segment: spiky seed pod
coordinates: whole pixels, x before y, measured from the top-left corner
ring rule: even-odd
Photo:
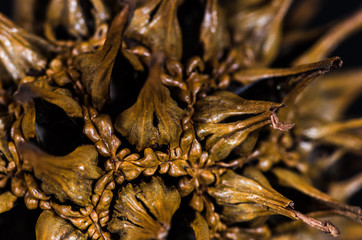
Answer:
[[[328,76],[321,76],[343,67],[341,58],[328,56],[343,39],[362,28],[362,14],[361,10],[327,28],[307,29],[306,25],[317,11],[311,11],[312,5],[323,1],[259,0],[131,0],[127,1],[105,0],[17,0],[15,4],[15,24],[0,13],[0,213],[11,210],[22,198],[27,209],[42,209],[35,228],[36,239],[133,239],[290,239],[321,238],[320,232],[337,237],[340,225],[344,231],[342,237],[362,238],[362,206],[350,206],[347,201],[361,189],[361,165],[353,162],[355,169],[338,169],[354,176],[340,183],[326,173],[336,167],[345,154],[356,159],[362,155],[362,118],[346,118],[345,111],[362,93],[361,72],[357,70]],[[303,45],[306,51],[293,51]]]

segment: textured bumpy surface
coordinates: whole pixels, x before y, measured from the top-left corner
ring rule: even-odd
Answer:
[[[329,56],[339,43],[362,28],[362,10],[358,10],[344,19],[312,29],[307,27],[322,5],[322,0],[150,0],[16,0],[13,22],[0,13],[0,213],[11,214],[23,200],[27,209],[42,209],[34,230],[37,240],[62,239],[144,240],[151,239],[194,239],[198,240],[221,239],[327,239],[339,236],[343,239],[362,239],[362,211],[360,207],[347,204],[362,188],[362,118],[346,116],[347,110],[362,94],[362,70],[330,72],[342,68],[342,58]],[[334,173],[342,173],[349,177],[340,178]]]

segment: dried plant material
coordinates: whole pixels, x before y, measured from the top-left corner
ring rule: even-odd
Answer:
[[[270,120],[271,118],[271,121],[272,125],[271,123],[272,128],[276,129],[280,131],[286,131],[284,132],[288,131],[293,128],[294,124],[286,124],[280,121],[278,117],[274,111],[271,115]]]
[[[321,232],[311,228],[307,228],[304,226],[302,226],[302,222],[291,222],[287,224],[280,224],[280,227],[275,228],[275,236],[271,239],[289,239],[293,240],[298,239],[302,240],[308,238],[314,238],[323,239],[327,240],[332,238],[331,237]],[[337,216],[329,216],[332,220],[334,222],[340,226],[341,234],[340,239],[358,239],[362,236],[362,232],[359,224],[354,222],[349,219],[343,217]],[[324,218],[327,216],[322,212],[315,212],[317,213],[312,213],[313,217],[320,218]]]
[[[25,194],[28,194],[30,199],[31,198],[37,200],[49,200],[49,197],[45,195],[43,191],[39,189],[38,185],[34,177],[28,173],[24,173],[24,177],[25,183],[28,189],[28,192]]]
[[[312,218],[311,218],[296,211],[291,209],[288,209],[296,216],[292,216],[294,217],[313,227],[330,235],[334,237],[338,237],[340,234],[339,230],[330,222],[329,221],[325,221],[321,222]]]
[[[349,148],[358,150],[362,148],[362,135],[357,133],[353,134],[352,131],[356,132],[356,130],[362,128],[362,119],[353,119],[343,122],[335,122],[305,129],[303,130],[302,134],[307,137],[311,139],[316,139],[321,141],[325,141],[330,142],[329,138],[335,139],[339,137],[350,135],[350,137],[345,138],[346,142],[340,144],[337,141],[336,144]]]
[[[275,109],[281,108],[280,104],[269,102],[245,100],[229,92],[219,92],[211,96],[206,97],[197,103],[195,113],[193,118],[196,124],[196,130],[198,137],[202,140],[207,137],[205,146],[210,152],[210,157],[213,161],[217,161],[226,158],[234,148],[238,147],[243,141],[245,141],[249,134],[257,130],[270,123],[270,117]],[[230,123],[223,123],[223,121],[231,117],[243,116],[244,115],[248,117],[244,120],[234,121]]]
[[[293,221],[291,222],[287,222],[280,224],[273,229],[273,230],[278,235],[282,233],[289,233],[293,231],[298,231],[299,226],[305,225],[300,221]],[[323,219],[327,217],[332,218],[334,221],[333,214],[334,216],[333,212],[329,211],[319,211],[317,212],[313,212],[306,214],[310,217],[321,219]],[[305,229],[305,226],[303,226],[304,231],[309,232],[315,232],[316,229],[308,228],[310,229]],[[325,237],[326,235],[322,233]]]
[[[323,142],[325,142],[328,144],[345,148],[350,151],[358,154],[361,152],[362,140],[361,133],[356,133],[358,134],[352,133],[339,133],[337,134],[333,134],[328,136],[328,138],[323,139]]]
[[[282,69],[274,68],[276,69],[268,68],[253,68],[245,69],[241,70],[234,74],[234,80],[246,85],[255,81],[269,78],[290,76],[304,74],[309,74],[318,73],[318,76],[328,72],[333,69],[341,67],[342,63],[341,59],[338,57],[334,57],[318,62],[301,65],[289,68]]]
[[[311,62],[319,61],[328,56],[336,47],[342,41],[355,32],[356,32],[362,28],[362,10],[359,10],[354,14],[346,19],[337,24],[332,28],[320,39],[306,52],[301,56],[294,61],[294,65],[305,64]]]
[[[231,240],[246,239],[255,239],[253,238],[260,239],[270,239],[271,237],[271,233],[270,229],[266,226],[261,226],[263,227],[249,228],[243,229],[245,228],[232,227],[228,228],[228,230],[223,233],[225,239]]]
[[[84,240],[89,239],[87,235],[78,230],[68,222],[62,218],[56,215],[53,211],[45,210],[40,215],[37,221],[36,230],[36,240],[47,240],[51,239],[58,240],[70,240],[75,239],[80,240]]]
[[[292,49],[307,43],[312,42],[319,38],[320,37],[329,29],[330,25],[331,24],[324,24],[326,25],[319,26],[315,28],[309,29],[304,30],[304,29],[293,30],[289,32],[286,33],[282,40],[280,52],[284,52],[288,49]]]
[[[60,88],[55,88],[50,86],[45,82],[40,81],[38,82],[21,84],[16,94],[16,98],[19,102],[32,104],[34,98],[41,98],[63,109],[66,114],[71,117],[82,117],[82,110],[78,102],[73,99],[69,90]],[[29,120],[34,121],[34,113],[29,113]],[[30,108],[28,111],[32,111]]]
[[[202,22],[201,27],[200,39],[203,44],[204,48],[204,52],[203,59],[208,62],[211,59],[219,58],[222,53],[224,49],[229,43],[229,36],[226,30],[226,20],[224,11],[219,5],[218,0],[207,0],[205,10],[204,17]]]
[[[79,0],[51,0],[48,6],[47,10],[45,26],[45,33],[46,37],[54,42],[57,38],[55,32],[56,32],[56,28],[61,27],[65,28],[69,34],[75,37],[80,38],[88,36],[89,32],[87,24],[87,21]]]
[[[88,109],[84,108],[84,117],[85,123],[83,131],[87,137],[93,141],[98,151],[102,156],[107,157],[112,157],[116,156],[117,151],[120,145],[121,145],[121,141],[115,136],[112,121],[108,115],[101,114],[97,114],[94,108]]]
[[[22,120],[22,124],[21,128],[25,138],[26,139],[28,140],[36,137],[36,131],[35,127],[36,115],[35,106],[33,102],[29,102],[28,104],[24,104],[24,116]]]
[[[191,226],[194,231],[196,240],[209,240],[210,238],[209,228],[207,223],[206,221],[201,214],[197,212],[196,215],[195,219],[191,222]]]
[[[277,214],[283,208],[282,212],[287,206],[293,205],[292,201],[286,198],[277,192],[272,188],[267,180],[261,173],[254,169],[248,168],[246,173],[248,173],[247,177],[228,171],[221,177],[220,182],[215,188],[209,188],[208,193],[215,198],[218,204],[224,206],[223,214],[227,221],[232,222],[248,221],[261,216]]]
[[[1,36],[0,41],[0,61],[2,76],[0,80],[4,81],[8,80],[6,76],[9,76],[13,80],[17,82],[22,78],[23,78],[31,71],[40,71],[44,69],[47,63],[47,59],[44,55],[44,51],[50,50],[51,46],[44,40],[36,36],[29,33],[17,26],[4,16],[5,15],[0,14],[0,32]]]
[[[153,177],[149,183],[142,182],[139,186],[135,187],[129,184],[123,188],[119,194],[115,207],[115,212],[112,220],[109,224],[108,227],[111,232],[119,233],[120,239],[124,240],[129,239],[165,239],[169,230],[172,216],[179,207],[181,198],[175,187],[166,187],[160,178]]]
[[[91,97],[93,105],[96,109],[101,110],[104,105],[109,99],[109,95],[111,78],[114,62],[122,43],[123,32],[128,19],[129,10],[129,6],[125,5],[123,9],[113,21],[108,33],[107,38],[102,48],[94,53],[86,53],[77,57],[76,64],[82,73],[82,81],[88,93]]]
[[[135,10],[133,19],[125,34],[127,38],[136,39],[152,49],[155,52],[163,52],[167,58],[179,60],[182,55],[182,43],[181,38],[182,36],[179,24],[177,18],[177,8],[178,0],[152,0],[150,1],[146,1],[139,7]]]
[[[282,21],[288,9],[291,2],[290,0],[275,0],[262,3],[261,7],[257,8],[253,7],[243,7],[233,16],[229,18],[229,26],[231,27],[233,32],[232,39],[234,43],[245,48],[248,53],[250,60],[249,61],[251,66],[264,66],[269,64],[275,57],[279,49],[279,45],[281,37],[281,27]],[[235,8],[232,4],[231,8]],[[235,11],[234,9],[229,11]],[[264,19],[261,21],[258,19]]]
[[[142,73],[145,69],[143,65],[137,55],[131,52],[131,51],[124,48],[121,49],[123,55],[132,65],[136,71],[142,71]],[[144,61],[147,62],[149,61]]]
[[[157,56],[151,68],[150,74],[139,95],[136,102],[133,106],[122,113],[117,118],[115,124],[115,129],[128,139],[139,150],[152,145],[156,144],[160,146],[166,144],[170,144],[170,148],[173,149],[179,145],[179,137],[181,133],[181,119],[184,113],[182,109],[180,109],[175,101],[171,98],[169,90],[161,84],[162,60],[161,56]]]
[[[110,12],[107,5],[104,1],[100,0],[90,0],[93,6],[93,8],[92,15],[93,13],[95,20],[95,24],[97,30],[101,25],[102,24],[107,22],[110,18]]]
[[[49,194],[53,194],[62,202],[69,199],[79,205],[84,206],[89,202],[92,189],[91,184],[93,181],[101,176],[101,170],[96,166],[97,162],[97,153],[94,147],[89,145],[80,146],[67,156],[61,157],[52,156],[42,151],[37,147],[28,143],[24,143],[19,146],[19,150],[24,160],[23,170],[34,171],[35,176],[42,181],[41,186],[45,193]]]
[[[152,175],[155,173],[159,165],[163,164],[158,158],[156,153],[150,148],[146,148],[144,151],[144,157],[141,158],[138,154],[133,154],[125,158],[123,162],[118,165],[118,169],[121,170],[124,176],[127,180],[131,180],[135,179],[142,173],[147,176]],[[169,174],[173,173],[175,175],[184,175],[186,174],[184,169],[185,161],[182,162],[178,161],[170,163],[169,168]]]
[[[328,194],[335,199],[341,201],[345,201],[356,193],[362,189],[362,173],[361,173],[354,176],[342,182],[335,182],[330,185],[329,188]]]
[[[8,161],[12,160],[12,157],[10,152],[8,148],[8,141],[7,136],[9,131],[11,127],[12,121],[13,120],[11,115],[4,113],[3,112],[0,116],[0,151]]]
[[[32,35],[0,15],[0,213],[14,208],[16,198],[23,198],[26,209],[43,209],[36,227],[37,239],[163,239],[177,238],[202,240],[271,239],[325,239],[326,233],[336,237],[340,232],[330,221],[347,233],[341,237],[360,236],[362,219],[360,206],[349,206],[359,197],[361,164],[357,161],[362,154],[362,122],[358,107],[362,90],[361,71],[358,69],[313,81],[319,77],[343,65],[340,57],[323,58],[347,36],[361,28],[361,10],[333,26],[329,25],[307,29],[308,23],[320,10],[307,8],[323,1],[261,0],[148,0],[30,0],[23,3],[16,0],[15,16]],[[324,189],[331,187],[330,194],[341,193],[338,201],[310,184],[315,182]],[[10,212],[0,216],[0,223],[14,221]],[[30,236],[20,228],[15,238],[23,239]],[[32,34],[46,35],[52,44]],[[335,214],[355,221],[335,220]],[[0,238],[14,238],[2,230]],[[295,189],[283,196],[287,186]],[[299,61],[304,64],[295,66],[289,64]],[[301,52],[312,45],[309,52]],[[348,176],[354,177],[343,183]]]
[[[291,9],[288,15],[289,18],[286,19],[286,23],[288,27],[291,27],[299,29],[304,27],[313,20],[313,18],[317,16],[318,13],[321,9],[323,5],[323,0],[306,0],[302,1],[296,2],[297,6]]]
[[[250,114],[251,115],[256,115],[276,109],[281,107],[281,105],[276,103],[261,101],[246,100],[230,92],[221,91],[209,96],[204,98],[197,102],[196,107],[195,105],[196,110],[193,116],[194,121],[202,123],[219,123],[228,118],[231,117]]]
[[[14,206],[15,200],[16,202],[17,197],[12,194],[11,192],[7,191],[8,192],[1,193],[0,196],[0,213],[2,213],[11,210]]]
[[[313,82],[301,95],[296,103],[297,107],[295,111],[298,115],[298,119],[302,120],[298,122],[297,126],[304,129],[311,127],[307,123],[311,121],[302,121],[306,118],[323,123],[330,122],[342,119],[345,110],[359,97],[362,90],[362,72],[358,70],[351,70],[347,71],[328,74],[322,77],[317,81]],[[319,101],[315,98],[316,94],[322,97],[325,101]]]
[[[34,32],[35,28],[34,24],[35,22],[35,15],[34,13],[37,6],[37,0],[30,0],[25,2],[20,0],[15,0],[14,3],[13,8],[14,6],[14,11],[13,11],[15,23],[16,23],[21,26],[28,31],[33,32]]]
[[[332,70],[341,68],[343,63],[341,59],[338,57],[334,57],[327,59],[320,62],[318,63],[322,65],[319,67],[321,68],[316,71],[308,72],[302,75],[303,76],[299,76],[289,79],[288,83],[290,90],[283,100],[283,103],[290,107],[292,107],[295,102],[298,101],[298,98],[308,85],[310,85],[315,79],[321,75],[326,73]],[[289,119],[293,118],[294,111],[290,111]]]
[[[332,207],[332,208],[342,210],[342,215],[345,211],[345,216],[351,217],[358,222],[362,222],[362,209],[358,207],[346,205],[334,199],[328,195],[318,190],[311,185],[306,179],[299,175],[288,170],[280,168],[273,168],[273,172],[278,178],[280,184],[285,186],[294,188],[304,193],[305,194],[310,196]]]
[[[300,213],[290,207],[293,206],[293,202],[281,195],[272,188],[266,178],[258,171],[252,168],[247,168],[243,173],[246,177],[236,174],[231,171],[228,171],[221,177],[220,182],[215,188],[210,188],[209,193],[216,199],[217,203],[223,206],[223,215],[226,221],[231,223],[249,221],[256,218],[277,214],[281,214],[296,220],[301,220],[309,225],[327,233],[333,236],[339,236],[339,231],[329,222],[321,222]]]

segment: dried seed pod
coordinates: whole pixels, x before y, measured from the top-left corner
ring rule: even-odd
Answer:
[[[56,215],[53,211],[49,210],[45,210],[39,217],[37,222],[36,229],[36,240],[59,239],[75,239],[84,240],[88,239],[87,235],[76,229],[68,222],[62,218]]]
[[[207,0],[205,10],[204,17],[202,22],[201,27],[200,39],[203,44],[204,49],[203,60],[208,61],[211,59],[215,59],[219,58],[223,51],[225,47],[226,48],[229,43],[229,36],[227,32],[226,25],[226,19],[224,9],[221,8],[217,0]]]
[[[316,78],[343,65],[339,56],[325,59],[332,49],[348,35],[361,28],[361,9],[338,24],[314,28],[307,24],[318,10],[308,10],[313,1],[269,0],[210,0],[196,1],[174,0],[133,0],[120,2],[115,0],[30,0],[22,3],[16,0],[17,17],[24,26],[53,40],[52,44],[27,32],[0,15],[0,94],[0,212],[11,210],[17,197],[24,197],[26,207],[43,209],[36,228],[37,239],[112,239],[172,239],[175,235],[187,239],[317,239],[324,238],[306,224],[336,237],[340,232],[331,222],[315,220],[326,217],[341,226],[346,237],[357,238],[361,236],[360,226],[330,216],[341,215],[362,223],[361,207],[349,206],[314,187],[313,182],[324,188],[335,182],[344,201],[354,201],[360,184],[361,128],[361,117],[353,118],[348,114],[358,106],[362,83],[359,71],[323,78],[321,83],[312,84]],[[290,187],[309,197],[302,198],[293,191],[285,193],[285,187]],[[68,123],[73,126],[71,136],[77,135],[77,142],[68,137]],[[289,217],[281,222],[270,215],[282,215]],[[303,214],[293,208],[293,203],[294,198],[297,210],[310,213]],[[61,112],[64,117],[57,119],[56,111]],[[353,178],[345,182],[340,181],[353,174]],[[304,64],[291,67],[296,61]],[[4,232],[0,238],[9,238]],[[289,6],[295,9],[288,13]],[[72,143],[72,152],[67,150]]]
[[[82,82],[91,97],[93,105],[96,109],[101,110],[109,98],[109,90],[113,65],[122,43],[123,32],[128,19],[129,10],[129,6],[126,5],[113,21],[108,33],[107,38],[101,49],[100,49],[94,53],[87,53],[79,55],[75,60],[75,64],[82,73]]]
[[[119,194],[115,207],[115,211],[111,221],[108,225],[109,230],[114,233],[119,233],[122,239],[139,239],[150,238],[161,239],[167,236],[170,226],[172,216],[179,206],[181,198],[177,191],[174,187],[169,188],[164,185],[163,181],[159,178],[153,177],[150,183],[141,183],[139,187],[134,187],[130,184],[123,188]]]
[[[91,184],[93,180],[99,178],[101,175],[101,170],[96,166],[97,162],[97,155],[94,147],[89,145],[81,146],[67,156],[61,157],[52,156],[42,151],[35,146],[29,143],[25,143],[18,146],[24,161],[23,169],[32,171],[33,170],[36,177],[43,181],[41,186],[44,192],[55,195],[59,200],[64,202],[66,199],[70,199],[79,205],[84,206],[91,200],[89,200],[91,193]]]
[[[46,53],[55,50],[53,46],[41,38],[29,33],[17,26],[2,14],[0,14],[0,33],[2,37],[0,41],[1,45],[0,52],[1,52],[0,61],[1,65],[0,67],[2,75],[1,82],[8,82],[9,79],[19,82],[23,78],[31,71],[40,71],[44,69],[47,63]]]
[[[147,46],[151,48],[153,52],[161,52],[165,54],[166,58],[171,59],[180,60],[182,53],[182,47],[181,32],[177,18],[177,8],[178,0],[172,0],[167,1],[163,0],[152,0],[146,2],[135,10],[133,18],[125,33],[127,38],[139,40]]]
[[[56,33],[55,29],[60,26],[63,26],[67,30],[70,35],[80,38],[85,37],[90,33],[87,26],[87,20],[79,0],[67,0],[65,1],[51,0],[47,8],[46,20],[44,26],[45,30],[45,34],[49,40],[54,41],[56,40]]]
[[[281,37],[282,21],[291,3],[291,0],[274,0],[263,3],[262,2],[260,7],[251,6],[245,7],[246,6],[240,7],[238,12],[230,16],[229,20],[230,24],[229,25],[233,30],[232,40],[237,45],[241,46],[241,48],[245,48],[250,53],[245,58],[249,58],[250,65],[264,66],[269,64],[274,59],[277,54]],[[229,11],[234,12],[236,7],[231,5],[231,9]],[[258,21],[258,19],[263,19],[263,21]]]
[[[61,108],[71,117],[82,117],[82,110],[78,102],[73,99],[69,90],[65,89],[57,88],[49,86],[47,82],[38,80],[38,81],[33,83],[29,83],[21,84],[15,96],[18,101],[22,103],[30,103],[36,98],[41,98]],[[23,121],[33,121],[31,122],[24,122],[24,130],[34,132],[33,127],[29,124],[34,124],[35,120],[34,111],[29,117],[24,119]],[[29,129],[25,127],[30,126]]]
[[[325,222],[323,223],[308,217],[290,208],[293,204],[290,200],[281,195],[272,188],[265,177],[261,173],[256,170],[251,168],[247,168],[244,173],[247,177],[241,176],[237,176],[234,172],[229,171],[221,177],[221,183],[214,188],[209,188],[209,193],[216,198],[218,204],[224,205],[223,216],[226,221],[237,222],[249,221],[258,217],[280,214],[284,215],[293,219],[299,219],[308,224],[333,236],[339,236],[339,231],[329,222]],[[225,191],[229,191],[234,194],[221,194]]]
[[[151,68],[150,74],[137,99],[137,102],[131,107],[118,116],[115,123],[115,129],[128,139],[128,141],[136,145],[137,150],[140,150],[155,144],[161,145],[170,144],[170,148],[173,149],[179,145],[179,137],[181,133],[181,125],[180,121],[184,113],[182,109],[180,109],[175,101],[171,98],[169,90],[161,84],[160,77],[162,69],[162,59],[159,55],[154,59],[155,63]]]
[[[270,120],[269,118],[272,113],[272,109],[278,109],[282,105],[270,102],[254,101],[245,100],[229,92],[219,92],[211,96],[206,97],[197,103],[195,113],[193,118],[196,123],[196,131],[199,138],[203,139],[208,136],[209,136],[206,141],[206,149],[208,149],[210,153],[210,159],[213,161],[218,161],[227,157],[233,149],[239,146],[247,138],[249,134],[268,124]],[[253,116],[245,120],[237,121],[229,123],[220,123],[229,117],[240,116],[244,114],[252,115]],[[212,110],[210,112],[210,106]]]

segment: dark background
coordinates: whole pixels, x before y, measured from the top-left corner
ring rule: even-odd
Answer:
[[[23,199],[19,199],[16,203],[16,207],[10,211],[0,215],[0,229],[1,239],[16,239],[31,240],[35,239],[35,226],[37,218],[41,211],[42,210],[27,210],[24,205]],[[326,0],[318,17],[311,22],[311,26],[317,26],[328,22],[332,20],[347,16],[357,9],[362,5],[360,0]],[[362,61],[361,57],[362,49],[362,32],[361,32],[354,35],[342,43],[330,56],[340,56],[344,63],[343,69],[362,67]],[[0,6],[0,12],[1,12],[11,17],[12,7],[12,0],[2,0]],[[362,101],[358,101],[355,107],[356,114],[360,116],[362,115],[361,111],[362,111],[361,107]],[[357,201],[362,202],[361,197]],[[358,195],[359,197],[361,194],[361,190]]]

